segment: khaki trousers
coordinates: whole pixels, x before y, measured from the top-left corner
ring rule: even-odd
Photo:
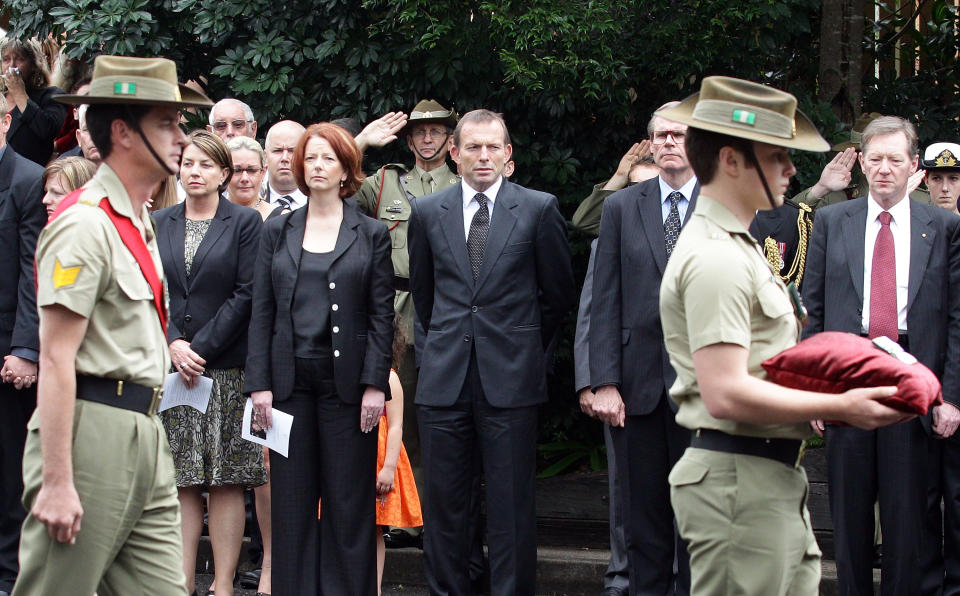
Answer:
[[[159,418],[77,399],[74,422],[73,449],[74,482],[83,508],[81,528],[74,545],[62,544],[50,537],[44,525],[30,514],[24,523],[19,554],[21,569],[13,594],[17,596],[60,596],[67,594],[90,596],[96,591],[100,596],[183,596],[187,594],[182,567],[182,548],[179,505],[174,480],[174,468],[165,433]],[[24,506],[29,512],[41,486],[42,464],[38,417],[35,413],[29,424],[24,457]]]
[[[691,595],[765,595],[817,595],[819,590],[821,553],[815,539],[806,506],[807,482],[805,471],[767,458],[688,448],[670,473],[671,498],[681,535],[689,544],[691,575]]]

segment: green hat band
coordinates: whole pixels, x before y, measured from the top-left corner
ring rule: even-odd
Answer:
[[[693,119],[705,123],[742,129],[786,139],[792,139],[795,135],[794,120],[780,113],[755,106],[723,100],[701,98],[694,107],[692,115]]]
[[[132,76],[100,76],[91,81],[89,94],[103,97],[112,95],[120,99],[126,98],[141,99],[146,99],[158,101],[181,102],[181,96],[178,86],[155,78]]]

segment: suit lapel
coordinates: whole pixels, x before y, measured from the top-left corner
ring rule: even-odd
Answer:
[[[176,209],[172,209],[168,216],[171,221],[171,225],[166,226],[166,238],[170,253],[173,257],[176,275],[181,287],[188,288],[185,267],[185,203],[180,203]]]
[[[858,303],[862,304],[864,298],[863,281],[865,261],[864,251],[866,218],[867,209],[866,198],[849,211],[842,225],[842,230],[845,242],[847,260],[852,282],[857,294]]]
[[[495,263],[499,258],[516,223],[517,218],[514,211],[518,204],[514,186],[505,179],[495,201],[485,247],[483,261],[474,288],[474,294],[481,288]]]
[[[191,268],[192,272],[197,272],[201,266],[204,259],[207,255],[212,247],[219,239],[227,228],[227,221],[230,217],[228,201],[221,196],[216,213],[194,256],[193,262]],[[197,276],[191,274],[191,285]]]
[[[659,188],[659,178],[654,178],[645,185],[642,193],[637,196],[637,205],[643,230],[649,244],[651,253],[661,275],[664,271],[667,259],[665,243],[665,239]],[[689,215],[691,211],[688,207],[687,214]]]
[[[472,271],[469,260],[464,233],[464,224],[461,188],[459,184],[451,187],[443,198],[440,207],[446,211],[441,217],[441,226],[451,252],[465,280],[472,282]]]
[[[357,211],[357,207],[351,202],[345,201],[343,207],[343,217],[334,249],[331,262],[331,266],[339,259],[356,239],[357,235],[355,228],[359,225],[359,215]]]
[[[8,146],[3,152],[3,156],[0,159],[0,210],[6,201],[9,194],[9,189],[11,185],[14,172],[14,164],[15,158],[13,149]]]
[[[933,244],[936,239],[936,231],[931,224],[930,214],[923,210],[916,204],[911,204],[911,229],[907,311],[909,311],[922,283],[923,275],[930,257]]]

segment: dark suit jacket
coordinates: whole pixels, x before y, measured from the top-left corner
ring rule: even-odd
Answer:
[[[366,385],[378,387],[390,397],[388,380],[392,357],[394,298],[390,235],[385,225],[362,214],[354,200],[344,200],[343,216],[328,276],[330,284],[328,300],[338,308],[330,311],[330,324],[339,330],[332,334],[332,348],[340,353],[333,359],[336,390],[342,401],[352,404],[359,403]],[[282,402],[290,396],[293,389],[295,372],[294,339],[291,309],[297,280],[308,207],[265,221],[256,268],[244,392],[272,390],[274,402]]]
[[[504,180],[494,204],[482,267],[475,283],[466,246],[461,184],[413,201],[408,231],[411,289],[416,313],[427,335],[423,342],[416,404],[448,407],[458,400],[474,349],[485,398],[495,407],[521,407],[546,402],[546,349],[575,300],[575,288],[565,224],[553,195],[530,190]]]
[[[64,123],[66,115],[66,105],[53,100],[53,96],[63,94],[62,90],[52,86],[29,94],[27,106],[23,113],[15,105],[11,111],[12,121],[6,137],[9,145],[15,148],[18,153],[44,167],[53,153],[54,143]]]
[[[606,385],[617,385],[629,416],[651,413],[676,377],[665,348],[659,310],[660,283],[667,260],[661,204],[659,177],[621,190],[607,198],[603,210],[594,267],[590,336],[590,356],[591,384],[594,390]],[[700,191],[697,183],[690,199],[684,222],[692,215]]]
[[[11,348],[24,348],[35,352],[39,349],[38,326],[34,271],[34,259],[37,237],[46,221],[46,212],[41,200],[44,193],[41,179],[43,168],[18,154],[8,145],[0,161],[0,256],[0,353],[0,358],[11,353]]]
[[[910,351],[940,378],[945,400],[960,406],[960,217],[937,207],[911,202],[911,235],[907,322]],[[809,321],[804,331],[804,337],[829,330],[861,334],[866,216],[868,198],[862,197],[817,210],[803,285],[803,298],[809,313]]]
[[[186,275],[184,255],[185,235],[185,204],[181,203],[158,211],[153,215],[157,228],[159,248],[170,295],[170,315],[167,333],[168,343],[181,338],[191,343],[191,349],[207,361],[207,367],[219,369],[243,367],[246,360],[248,328],[252,302],[254,269],[263,220],[255,210],[234,204],[221,196],[216,213],[194,257],[190,278]]]

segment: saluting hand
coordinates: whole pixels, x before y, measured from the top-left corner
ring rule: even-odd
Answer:
[[[367,125],[355,139],[356,143],[362,152],[367,147],[382,147],[392,142],[397,139],[397,133],[407,124],[407,115],[402,112],[389,112],[378,119],[373,121]]]
[[[77,536],[81,528],[81,521],[83,514],[83,510],[73,482],[71,481],[63,484],[55,485],[42,484],[35,501],[31,512],[37,520],[44,524],[51,537],[61,543],[75,544]]]
[[[831,161],[824,167],[819,180],[812,190],[814,196],[821,198],[830,192],[843,190],[850,185],[852,178],[852,170],[857,158],[857,150],[851,147],[837,153]]]

